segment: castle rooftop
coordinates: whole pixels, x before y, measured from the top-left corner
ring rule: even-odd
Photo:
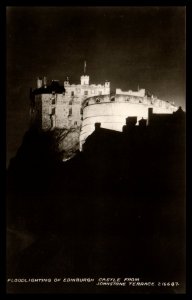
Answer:
[[[34,90],[33,89],[33,93],[36,95],[41,94],[50,94],[54,92],[57,93],[64,93],[65,91],[65,89],[63,85],[60,85],[59,81],[57,80],[52,80],[50,84],[48,85],[42,85],[41,87],[37,88]]]

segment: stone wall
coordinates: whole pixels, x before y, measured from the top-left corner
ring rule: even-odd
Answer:
[[[137,126],[139,120],[144,119],[148,120],[148,108],[153,107],[154,113],[167,114],[173,113],[178,108],[165,101],[159,100],[158,99],[152,103],[150,99],[140,97],[127,99],[127,95],[119,95],[111,96],[107,95],[109,96],[92,97],[88,99],[84,102],[83,109],[83,120],[81,129],[80,140],[80,147],[82,150],[82,146],[87,137],[94,131],[95,127],[95,123],[101,123],[101,127],[104,128],[118,131],[122,131],[124,125],[127,117],[137,117]]]

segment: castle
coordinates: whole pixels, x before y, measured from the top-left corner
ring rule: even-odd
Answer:
[[[62,128],[78,128],[80,131],[79,141],[81,150],[86,138],[95,130],[95,123],[101,123],[101,127],[118,131],[122,131],[122,129],[125,124],[127,117],[136,117],[137,124],[142,119],[148,120],[148,109],[152,107],[155,114],[171,114],[177,110],[177,107],[172,103],[157,98],[147,93],[145,89],[138,89],[138,91],[131,91],[133,90],[123,91],[117,88],[114,94],[110,93],[110,83],[108,80],[103,84],[90,84],[90,77],[86,75],[86,71],[84,67],[84,73],[80,78],[80,84],[71,84],[68,78],[65,80],[63,85],[60,85],[59,81],[54,80],[48,85],[46,77],[37,79],[37,88],[31,90],[30,95],[31,103],[30,107],[31,123],[43,131],[52,130],[56,128],[64,129]]]
[[[30,108],[31,122],[39,128],[43,130],[50,130],[56,128],[66,128],[77,127],[81,126],[83,118],[83,113],[82,104],[84,100],[92,96],[106,95],[110,95],[110,84],[107,80],[104,84],[89,84],[90,77],[86,75],[86,71],[84,68],[84,74],[80,78],[80,84],[70,84],[68,77],[66,79],[62,87],[57,80],[53,80],[48,86],[46,77],[37,79],[37,88],[30,91],[30,95],[31,103]]]

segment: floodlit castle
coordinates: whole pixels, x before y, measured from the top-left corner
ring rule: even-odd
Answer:
[[[82,104],[84,100],[92,96],[110,95],[110,84],[107,80],[104,84],[90,84],[89,82],[90,78],[86,73],[85,67],[84,70],[84,74],[80,78],[80,84],[70,84],[68,77],[64,82],[64,84],[62,87],[57,80],[53,80],[48,86],[46,77],[37,79],[37,88],[31,91],[30,96],[31,100],[30,113],[31,117],[31,121],[37,125],[37,127],[43,130],[48,130],[56,128],[67,128],[81,126],[83,118],[83,111]]]
[[[158,99],[158,98],[153,96],[146,93],[145,89],[141,89],[137,91],[133,91],[129,90],[124,92],[117,88],[114,96],[113,94],[98,96],[94,96],[87,99],[82,103],[83,115],[83,119],[81,128],[80,139],[80,145],[82,146],[86,139],[95,129],[95,123],[100,123],[103,128],[119,131],[122,131],[124,125],[125,125],[127,117],[136,117],[136,122],[138,126],[140,120],[145,119],[148,123],[148,116],[149,108],[152,108],[154,114],[171,114],[177,110],[177,107],[172,103]]]
[[[122,131],[122,129],[125,124],[127,117],[137,117],[137,123],[142,119],[148,120],[148,109],[152,107],[153,113],[160,114],[169,114],[174,112],[178,109],[174,104],[167,101],[161,100],[147,93],[145,89],[138,89],[138,91],[131,91],[133,90],[123,91],[117,88],[114,94],[110,93],[110,83],[108,80],[103,84],[90,84],[90,79],[88,75],[86,75],[86,66],[84,66],[84,75],[80,76],[80,84],[71,84],[68,78],[65,80],[63,85],[60,85],[59,81],[54,80],[48,85],[46,77],[37,79],[37,88],[31,90],[30,95],[31,102],[30,109],[31,120],[32,124],[36,126],[43,131],[52,130],[56,128],[80,128],[80,135],[79,140],[81,149],[83,144],[88,136],[95,130],[95,123],[100,123],[101,127],[118,131]]]

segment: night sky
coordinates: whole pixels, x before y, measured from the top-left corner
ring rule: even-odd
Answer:
[[[15,154],[29,125],[29,91],[30,87],[36,88],[36,77],[46,75],[49,80],[58,79],[62,85],[64,80],[68,75],[71,83],[79,83],[79,78],[83,71],[83,61],[87,61],[87,73],[90,77],[91,83],[102,83],[106,80],[111,81],[111,89],[120,88],[124,90],[141,88],[145,88],[158,97],[165,100],[175,101],[175,105],[181,105],[185,110],[185,7],[130,7],[123,7],[12,7],[7,7],[7,135],[7,163]]]

